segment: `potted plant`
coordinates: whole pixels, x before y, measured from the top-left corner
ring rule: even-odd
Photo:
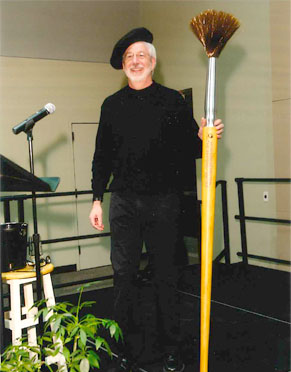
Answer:
[[[40,306],[42,303],[34,304],[40,309],[36,316],[38,317],[42,316],[47,319],[44,325],[44,331],[42,335],[38,337],[38,346],[30,346],[25,339],[20,340],[20,345],[12,345],[7,348],[2,356],[1,371],[6,372],[38,372],[46,367],[48,371],[56,371],[61,372],[65,370],[63,367],[56,367],[56,363],[50,364],[48,360],[60,353],[64,356],[66,363],[67,370],[70,372],[88,372],[93,369],[100,369],[100,359],[98,352],[101,348],[106,351],[109,356],[112,357],[112,353],[109,345],[105,338],[100,336],[101,327],[107,329],[110,335],[117,343],[122,337],[122,332],[118,325],[114,320],[98,318],[92,314],[80,315],[82,309],[92,306],[96,302],[92,301],[81,302],[83,290],[82,286],[78,301],[76,306],[68,302],[62,302],[48,308]]]

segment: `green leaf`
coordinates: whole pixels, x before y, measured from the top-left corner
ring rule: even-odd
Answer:
[[[71,352],[71,360],[75,362],[75,363],[80,361],[82,359],[82,355],[80,353],[80,349],[75,350],[72,354]]]
[[[98,350],[103,343],[103,341],[104,339],[98,336],[95,342],[96,351],[97,350]]]
[[[78,346],[80,350],[83,350],[85,346],[79,337],[78,340]]]
[[[80,291],[84,289],[85,288],[87,288],[95,284],[99,284],[99,282],[97,281],[93,281],[95,282],[91,282],[83,284],[82,287],[80,287],[76,290]]]
[[[50,309],[46,307],[46,308],[43,309],[43,317],[45,320],[47,316],[50,310]]]
[[[89,372],[90,368],[90,364],[88,359],[86,358],[85,358],[81,360],[80,365],[80,371],[83,372]]]
[[[112,352],[109,345],[105,339],[103,340],[103,344],[105,347],[109,356],[112,357]]]
[[[71,309],[71,313],[74,314],[77,312],[78,308],[77,306],[73,306]]]
[[[74,315],[68,312],[67,312],[62,315],[65,317],[74,317]]]
[[[95,305],[96,301],[86,301],[81,304],[80,305],[80,309],[82,309],[84,307],[91,307],[94,303]]]
[[[87,341],[87,337],[86,332],[82,329],[80,329],[80,338],[83,345],[85,346]]]
[[[93,340],[95,339],[96,329],[92,328],[94,329],[90,329],[86,328],[87,337],[93,339]]]
[[[45,350],[46,355],[51,356],[55,356],[55,350],[48,348],[44,348],[44,352]]]
[[[58,368],[58,372],[65,372],[67,370],[67,366],[61,366]],[[50,368],[52,367],[46,366],[49,367],[50,371],[52,372],[54,371]]]
[[[52,338],[48,336],[44,335],[42,338],[42,340],[43,340],[47,342],[51,342],[52,340]]]
[[[66,360],[68,361],[70,357],[70,352],[68,348],[64,346],[63,347],[63,353],[65,357]]]
[[[111,337],[113,337],[116,331],[116,325],[115,324],[111,324],[109,330],[110,328],[110,333]]]
[[[92,350],[91,349],[88,353],[88,358],[90,365],[90,366],[95,367],[99,369],[100,365],[99,360],[100,362],[100,358],[97,353]]]
[[[64,344],[66,344],[70,342],[71,342],[72,338],[70,337],[66,337],[64,340]]]
[[[54,323],[52,323],[52,330],[55,332],[57,332],[60,326],[62,318],[61,320],[61,317],[58,317]]]
[[[69,332],[71,333],[70,336],[73,337],[75,336],[79,329],[79,328],[80,327],[76,326]]]

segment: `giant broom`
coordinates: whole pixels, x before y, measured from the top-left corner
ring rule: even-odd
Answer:
[[[214,221],[216,177],[217,143],[216,130],[214,126],[215,114],[216,61],[226,43],[237,29],[240,26],[238,20],[230,14],[220,11],[210,10],[206,10],[191,20],[191,24],[193,31],[202,44],[209,59],[205,97],[205,116],[207,123],[203,130],[202,167],[202,203],[201,258],[201,310],[200,333],[200,372],[208,372],[208,367],[209,341],[211,292],[213,245]]]

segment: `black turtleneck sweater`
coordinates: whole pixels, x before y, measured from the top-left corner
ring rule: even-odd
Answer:
[[[198,125],[192,117],[190,110],[180,93],[154,82],[150,86],[141,90],[135,90],[127,86],[105,99],[101,109],[101,114],[96,141],[96,146],[92,166],[93,177],[92,181],[93,197],[102,197],[111,175],[114,176],[109,188],[110,191],[125,191],[150,194],[187,190],[192,190],[194,186],[194,159],[201,156],[201,140],[197,137]]]

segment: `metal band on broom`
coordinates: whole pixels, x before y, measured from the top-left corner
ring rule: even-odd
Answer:
[[[206,53],[209,58],[207,80],[205,96],[205,115],[207,123],[203,130],[202,171],[202,204],[201,259],[201,312],[200,335],[200,372],[208,372],[208,367],[210,316],[211,285],[212,277],[213,238],[214,226],[215,194],[216,180],[217,140],[216,130],[214,126],[215,114],[215,102],[216,60],[227,42],[239,26],[239,21],[233,16],[222,11],[206,10],[191,20],[191,24],[193,31],[204,47]]]

